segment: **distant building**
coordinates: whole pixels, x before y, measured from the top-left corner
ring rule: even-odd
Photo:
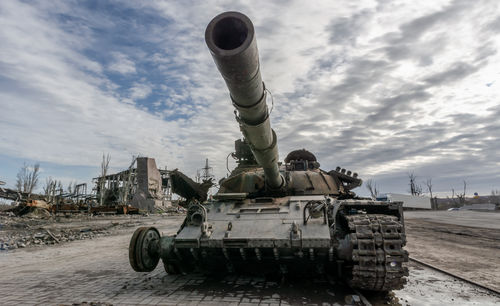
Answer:
[[[499,209],[497,204],[489,203],[480,203],[478,204],[465,205],[461,207],[460,206],[460,210],[472,210],[487,211]]]
[[[383,201],[396,202],[403,202],[403,208],[416,209],[427,209],[431,210],[432,208],[431,198],[427,196],[416,196],[404,194],[387,193],[377,197],[377,200]]]

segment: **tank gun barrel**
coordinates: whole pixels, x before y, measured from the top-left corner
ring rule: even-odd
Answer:
[[[215,17],[207,26],[205,34],[205,40],[218,69],[227,85],[233,105],[239,113],[238,120],[242,133],[249,143],[256,160],[263,167],[268,186],[272,188],[278,188],[282,186],[284,181],[279,172],[278,161],[277,138],[275,133],[271,128],[268,109],[266,102],[266,91],[260,72],[258,52],[253,24],[248,17],[238,12],[225,12]]]

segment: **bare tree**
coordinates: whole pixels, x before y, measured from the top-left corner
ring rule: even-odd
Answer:
[[[138,156],[133,155],[131,163],[128,169],[128,172],[127,179],[122,189],[122,192],[120,192],[120,202],[124,204],[127,204],[130,190],[132,186],[132,177],[133,167],[136,161]]]
[[[374,199],[378,196],[379,192],[377,188],[377,186],[375,182],[371,179],[370,179],[366,181],[366,186],[370,193],[372,198]]]
[[[19,192],[27,193],[29,197],[33,191],[37,186],[39,181],[39,169],[40,165],[38,163],[31,167],[24,163],[23,167],[19,171],[17,175],[16,187]]]
[[[457,194],[457,199],[458,197],[459,204],[464,205],[466,201],[465,196],[466,198],[466,188],[467,184],[465,180],[463,180],[463,193],[461,193]]]
[[[455,189],[453,188],[451,189],[452,193],[451,199],[454,207],[459,207],[459,204],[455,198]]]
[[[44,194],[47,201],[47,202],[51,202],[51,197],[55,189],[56,185],[55,180],[52,179],[52,177],[47,177],[45,181],[45,185],[43,188]]]
[[[466,196],[466,186],[467,184],[465,180],[463,182],[463,193],[456,193],[454,188],[452,188],[452,198],[451,198],[453,202],[455,207],[459,207],[464,205],[466,201],[465,194]],[[456,199],[455,201],[455,197],[456,195]]]
[[[490,202],[492,202],[498,204],[500,204],[500,190],[493,190],[491,191]]]
[[[67,192],[71,194],[72,193],[74,193],[76,188],[77,182],[75,181],[70,181],[67,187]]]
[[[417,177],[413,172],[407,174],[410,180],[409,186],[410,184],[410,193],[413,195],[418,196],[422,194],[422,186],[416,183]]]
[[[109,167],[110,158],[111,158],[109,154],[108,153],[105,157],[104,153],[102,157],[101,170],[101,174],[99,179],[100,197],[100,205],[102,206],[104,203],[105,190],[105,186],[106,178],[105,177],[107,174]]]
[[[437,203],[436,204],[433,195],[433,189],[432,178],[430,178],[426,180],[425,184],[427,188],[429,195],[430,193],[431,209],[436,209]]]
[[[59,193],[60,196],[63,192],[63,185],[61,181],[58,181],[56,191],[57,192]]]
[[[61,181],[57,181],[51,177],[47,177],[49,178],[46,178],[45,187],[44,185],[43,189],[45,196],[45,198],[49,203],[54,202],[57,193],[61,193],[62,191],[62,185]]]

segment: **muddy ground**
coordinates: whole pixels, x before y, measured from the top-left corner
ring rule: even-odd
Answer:
[[[408,241],[407,246],[410,256],[450,272],[500,291],[500,212],[446,211],[430,212],[405,212],[405,219],[406,230]]]

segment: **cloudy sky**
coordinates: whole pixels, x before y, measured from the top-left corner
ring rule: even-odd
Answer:
[[[415,172],[420,182],[432,177],[435,190],[442,193],[461,188],[463,179],[467,181],[469,194],[475,191],[485,194],[500,188],[500,1],[316,1],[312,4],[306,1],[21,1],[1,0],[0,5],[0,179],[14,187],[16,173],[24,162],[41,164],[42,178],[51,176],[65,181],[87,181],[96,176],[103,153],[110,153],[113,171],[127,167],[133,154],[154,157],[159,167],[178,168],[192,177],[208,157],[218,178],[226,175],[226,158],[240,134],[225,86],[204,43],[204,28],[215,15],[228,10],[241,11],[252,19],[256,29],[263,79],[275,98],[271,119],[279,139],[280,159],[295,148],[306,148],[316,154],[323,168],[328,171],[338,165],[358,172],[363,179],[374,179],[382,192],[408,192],[407,172]],[[357,193],[367,194],[362,186]]]

